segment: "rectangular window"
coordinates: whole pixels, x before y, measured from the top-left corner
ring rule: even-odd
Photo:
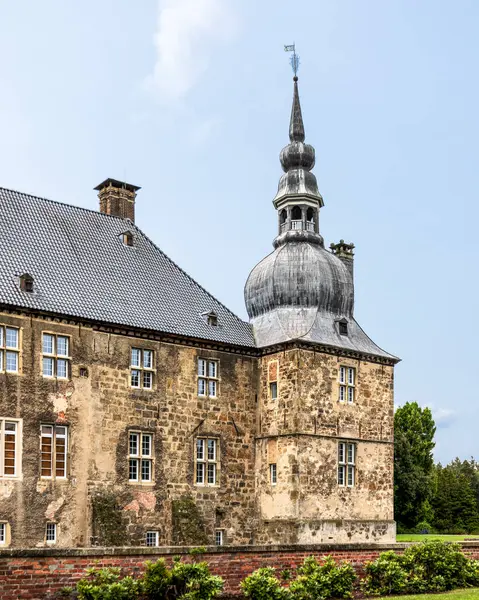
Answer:
[[[218,362],[216,361],[202,359],[198,359],[198,395],[200,396],[217,397],[218,393]]]
[[[154,367],[154,351],[146,349],[132,348],[131,350],[130,371],[130,384],[132,388],[153,389]]]
[[[218,440],[211,438],[197,438],[196,443],[196,485],[204,485],[213,486],[217,484],[218,458]]]
[[[339,442],[338,445],[338,485],[350,487],[354,487],[355,483],[355,470],[356,448],[355,443]]]
[[[50,522],[46,524],[46,532],[45,536],[46,542],[52,544],[56,542],[57,540],[57,527],[56,523],[52,523]]]
[[[14,373],[18,373],[19,369],[19,329],[2,325],[0,325],[0,372]]]
[[[270,388],[270,397],[273,401],[277,399],[277,382],[272,382],[269,384]]]
[[[276,485],[277,483],[277,466],[275,463],[269,465],[270,471],[270,481],[271,485]]]
[[[129,432],[129,482],[151,482],[153,479],[153,437],[151,433]]]
[[[158,547],[159,545],[159,532],[157,531],[147,531],[146,534],[146,546],[149,547]]]
[[[218,546],[222,546],[224,543],[224,531],[219,529],[218,528],[215,532],[215,545]]]
[[[16,420],[4,419],[0,419],[0,478],[18,477],[20,473],[20,430],[20,422]]]
[[[339,370],[339,401],[342,402],[346,402],[346,401],[350,404],[354,403],[355,395],[355,390],[356,368],[341,366]]]
[[[68,379],[70,375],[70,354],[69,350],[70,342],[69,337],[65,336],[47,333],[42,333],[42,372],[44,377],[62,379]]]
[[[6,523],[0,523],[0,546],[6,544]]]
[[[41,424],[41,478],[59,478],[63,479],[67,477],[67,461],[68,439],[68,430],[66,426],[51,425]]]

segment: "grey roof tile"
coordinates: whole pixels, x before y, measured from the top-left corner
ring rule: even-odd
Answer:
[[[99,322],[128,326],[248,347],[255,346],[251,325],[241,320],[206,291],[172,261],[130,221],[81,208],[0,188],[0,303],[93,320]],[[35,289],[33,294],[21,291],[18,278],[25,272],[34,277]],[[203,314],[213,310],[218,316],[218,327],[208,325]],[[130,230],[134,237],[134,247],[123,245],[121,234]]]

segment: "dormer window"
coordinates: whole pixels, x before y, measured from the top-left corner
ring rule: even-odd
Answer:
[[[337,320],[337,325],[339,334],[345,336],[349,335],[348,334],[348,323],[346,319],[342,319],[338,321]]]
[[[32,276],[28,274],[24,274],[20,276],[20,289],[25,292],[29,293],[33,293],[34,291],[34,280]]]
[[[131,232],[126,232],[121,235],[121,237],[122,241],[125,246],[130,246],[131,248],[134,244],[134,240],[133,235]]]
[[[216,312],[212,311],[208,312],[202,313],[202,316],[205,318],[207,325],[216,327],[217,325],[218,327],[218,316]]]

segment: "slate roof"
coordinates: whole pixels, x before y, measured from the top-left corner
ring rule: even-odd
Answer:
[[[247,347],[255,347],[252,327],[235,315],[205,290],[171,260],[139,229],[130,221],[98,212],[0,188],[0,304],[39,310],[111,324],[116,324]],[[33,294],[19,290],[19,276],[26,273],[33,275],[35,290]],[[205,314],[213,311],[218,315],[218,327],[208,325]],[[123,244],[122,234],[130,230],[134,238],[133,248]]]

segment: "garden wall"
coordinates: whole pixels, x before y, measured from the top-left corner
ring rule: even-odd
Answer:
[[[84,575],[85,569],[92,566],[99,567],[117,566],[122,568],[125,574],[139,575],[143,570],[143,565],[146,560],[154,561],[163,556],[170,562],[174,556],[181,556],[190,561],[189,548],[170,547],[168,548],[104,548],[70,549],[39,548],[22,550],[18,549],[8,549],[0,550],[0,600],[43,600],[63,597],[58,593],[64,586],[72,586]],[[274,566],[280,571],[284,569],[293,569],[299,565],[305,557],[312,555],[321,556],[330,555],[339,560],[348,560],[360,571],[362,566],[366,561],[375,559],[381,552],[392,549],[401,553],[409,544],[401,543],[392,545],[380,544],[354,544],[279,546],[209,547],[201,559],[208,562],[214,574],[222,576],[225,580],[225,593],[229,595],[239,595],[239,583],[247,575],[261,566]],[[479,542],[462,542],[463,550],[473,558],[479,559]]]

